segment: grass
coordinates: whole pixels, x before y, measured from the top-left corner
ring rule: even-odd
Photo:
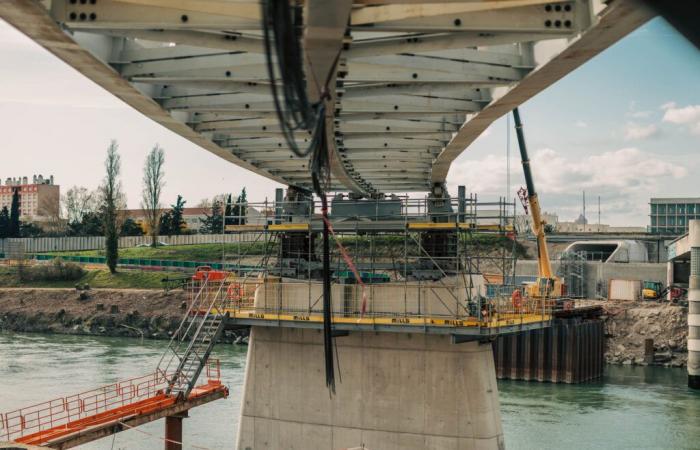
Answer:
[[[128,288],[137,289],[155,289],[163,287],[161,279],[167,277],[182,277],[184,274],[180,272],[153,272],[133,270],[123,270],[119,271],[115,274],[110,274],[107,269],[91,270],[86,271],[86,274],[78,280],[72,281],[37,281],[20,283],[17,279],[16,268],[4,266],[0,267],[0,287],[26,287],[49,288],[73,288],[77,284],[87,284],[92,288],[103,288],[124,289]]]
[[[213,262],[220,261],[222,257],[222,244],[197,244],[193,245],[173,246],[143,247],[125,248],[119,250],[119,258],[131,258],[165,260],[197,261],[208,262]],[[85,256],[105,256],[104,250],[88,250],[84,251],[51,252],[50,254],[60,256],[64,255]],[[252,253],[258,253],[262,252],[264,243],[246,243],[241,245],[241,248]],[[238,253],[238,244],[226,244],[224,250],[227,255]]]
[[[146,247],[140,247],[119,249],[119,258],[190,261],[201,262],[217,262],[222,260],[222,244],[195,244],[193,245]],[[512,249],[513,241],[498,235],[472,235],[461,237],[462,241],[466,242],[468,246],[473,245],[480,247],[481,251],[490,249],[494,250],[505,247],[508,252]],[[223,250],[228,257],[238,254],[239,250],[243,255],[264,255],[266,246],[265,241],[240,243],[225,244]],[[403,249],[404,241],[404,236],[379,235],[373,238],[373,246],[378,255],[384,255],[390,253],[390,249]],[[350,252],[355,248],[369,248],[371,239],[367,236],[339,236],[339,240]],[[105,256],[104,250],[88,250],[84,251],[51,252],[47,254],[59,256],[71,255],[76,256]],[[515,246],[516,256],[521,257],[526,256],[524,247],[517,241]],[[274,255],[277,251],[277,243],[273,241],[267,245],[267,251]],[[410,238],[408,242],[409,247],[415,246],[415,242]]]

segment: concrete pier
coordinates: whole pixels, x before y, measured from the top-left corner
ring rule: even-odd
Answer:
[[[253,326],[251,332],[237,449],[242,450],[280,449],[329,450],[357,447],[386,450],[438,450],[503,449],[504,445],[497,386],[491,345],[474,342],[454,344],[449,336],[383,332],[352,332],[336,339],[339,365],[336,395],[331,397],[325,386],[322,335],[320,330]]]
[[[690,265],[690,271],[688,297],[688,324],[689,328],[688,337],[688,362],[687,366],[688,374],[688,386],[694,389],[700,389],[700,220],[690,220],[689,225]]]

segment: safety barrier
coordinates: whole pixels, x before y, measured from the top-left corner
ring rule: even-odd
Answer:
[[[9,242],[22,242],[25,252],[30,253],[68,251],[96,250],[105,248],[105,241],[103,236],[77,236],[73,237],[48,237],[26,238],[12,238],[0,239],[0,253],[7,253]],[[238,243],[242,236],[231,234],[191,234],[193,235],[159,236],[157,241],[169,245],[186,245],[209,244]],[[119,238],[119,248],[128,248],[151,245],[151,236],[125,236]]]
[[[168,385],[168,378],[162,374],[155,372],[151,374],[122,381],[70,396],[59,398],[0,414],[0,441],[32,442],[42,439],[42,435],[66,434],[83,428],[91,423],[95,423],[110,418],[116,418],[128,412],[132,406],[138,405],[142,410],[154,410],[172,403],[176,399],[165,395],[165,389]],[[210,360],[206,373],[210,384],[220,381],[220,368],[218,360]]]
[[[331,289],[331,303],[334,322],[423,326],[427,324],[465,327],[492,328],[521,324],[550,321],[554,303],[551,299],[528,298],[521,288],[512,286],[503,287],[490,298],[486,298],[474,289],[469,289],[461,277],[452,277],[445,280],[424,282],[392,282],[367,285],[364,289],[358,284],[333,283]],[[223,290],[217,284],[216,289],[227,292],[222,307],[233,318],[255,319],[280,321],[317,322],[323,320],[322,283],[315,281],[286,280],[275,277],[241,277],[223,272],[225,278]],[[198,292],[202,285],[194,279],[191,292]]]

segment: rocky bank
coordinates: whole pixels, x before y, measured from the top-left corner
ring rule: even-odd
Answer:
[[[184,312],[183,304],[186,300],[186,293],[182,291],[173,291],[166,293],[161,290],[133,290],[97,289],[79,292],[73,289],[20,289],[0,289],[0,330],[71,334],[88,334],[92,335],[145,337],[159,339],[168,339],[177,328]]]
[[[687,319],[688,309],[684,307],[664,302],[616,302],[603,302],[607,346],[605,356],[606,362],[614,364],[649,365],[645,360],[645,339],[653,339],[654,345],[654,356],[652,364],[670,367],[681,367],[687,365],[687,336],[688,330]]]

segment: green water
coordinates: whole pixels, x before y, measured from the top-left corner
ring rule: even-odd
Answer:
[[[509,450],[522,449],[700,449],[700,393],[687,390],[685,371],[680,369],[609,367],[606,376],[601,382],[575,386],[503,381],[499,386],[506,445]],[[7,411],[67,394],[76,393],[121,379],[152,372],[166,343],[128,339],[28,334],[0,334],[0,411]],[[218,345],[214,356],[222,359],[223,381],[231,388],[231,397],[192,410],[185,424],[185,448],[193,448],[189,444],[211,449],[234,449],[246,353],[245,347]],[[113,449],[146,450],[162,448],[163,422],[159,421],[138,428],[144,433],[132,430],[117,434],[113,443],[111,437],[80,447],[86,449]]]

